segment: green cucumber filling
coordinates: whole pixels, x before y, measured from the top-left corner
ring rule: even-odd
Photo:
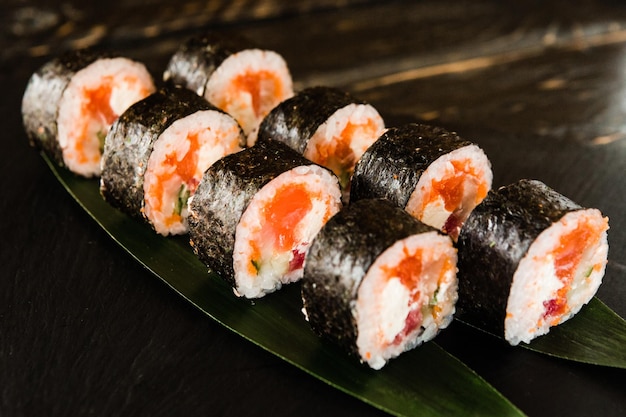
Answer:
[[[437,298],[439,290],[440,290],[439,287],[438,287],[433,294],[430,300],[429,301],[429,306],[432,307],[436,305],[437,305],[438,301]]]
[[[190,192],[185,183],[183,183],[179,189],[177,196],[174,208],[174,214],[181,215],[183,209],[187,207],[187,203],[190,196]]]
[[[257,274],[260,270],[261,265],[260,265],[259,261],[253,259],[252,258],[251,263],[257,272]]]
[[[99,130],[96,134],[97,138],[99,142],[99,150],[101,154],[104,150],[105,141],[107,134],[107,132],[102,130]]]

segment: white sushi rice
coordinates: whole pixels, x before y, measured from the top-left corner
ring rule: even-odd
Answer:
[[[279,103],[293,96],[292,78],[285,61],[278,53],[272,51],[256,49],[248,49],[233,54],[226,58],[210,77],[207,83],[204,96],[210,102],[231,115],[238,121],[248,138],[248,146],[252,146],[256,141],[259,126],[264,117]],[[261,77],[261,81],[253,83],[255,91],[247,89],[237,89],[236,82],[239,76],[248,79],[255,77]],[[258,92],[259,99],[258,108],[255,112],[253,97]],[[267,74],[271,78],[264,78]]]
[[[374,369],[381,369],[388,360],[435,337],[439,330],[447,327],[452,320],[458,295],[458,286],[456,274],[457,253],[450,238],[433,231],[417,235],[413,235],[397,242],[382,253],[372,265],[363,279],[352,307],[357,326],[357,347],[362,360]],[[418,284],[413,288],[407,288],[398,277],[390,276],[389,271],[393,271],[405,258],[416,256],[417,251],[421,251],[421,273]],[[416,327],[407,334],[403,335],[409,314],[418,310]]]
[[[460,221],[459,226],[467,219],[475,207],[481,202],[483,198],[476,198],[481,182],[487,192],[492,186],[493,175],[490,162],[483,150],[476,145],[469,145],[453,151],[440,157],[431,164],[422,174],[406,205],[405,210],[422,222],[438,229],[443,230],[450,216],[454,214]],[[440,194],[431,201],[429,197],[434,192],[432,183],[455,175],[463,175],[462,196],[460,206],[446,208],[444,199]],[[470,175],[462,172],[458,172],[452,162],[469,160],[471,168],[476,175]],[[451,234],[455,240],[458,233],[458,229]]]
[[[153,226],[156,232],[163,235],[187,233],[188,229],[187,219],[188,209],[186,203],[178,207],[181,190],[192,195],[204,172],[216,161],[226,155],[241,150],[240,143],[244,141],[239,124],[230,116],[217,110],[202,110],[175,121],[164,131],[154,143],[153,150],[150,156],[144,178],[144,203],[143,214]],[[197,159],[191,183],[187,184],[185,179],[177,171],[177,164],[189,155],[191,145],[189,135],[197,135],[199,147],[196,151]],[[175,211],[179,212],[179,216],[171,216]]]
[[[608,220],[596,209],[587,209],[568,213],[560,220],[542,232],[532,244],[527,253],[520,262],[514,275],[508,300],[505,324],[505,338],[512,346],[522,342],[529,343],[532,339],[549,332],[550,327],[562,323],[575,315],[596,294],[604,275],[608,253],[608,242],[607,238]],[[547,308],[544,304],[555,298],[558,290],[564,285],[556,274],[554,262],[554,252],[559,248],[561,236],[566,235],[574,230],[584,221],[588,221],[593,227],[602,232],[585,246],[580,263],[577,265],[571,286],[567,293],[567,308],[564,314],[556,317],[544,317]]]
[[[57,123],[58,127],[58,141],[62,150],[64,163],[73,172],[88,177],[100,175],[101,170],[100,163],[102,142],[112,124],[98,116],[94,118],[84,114],[89,104],[88,91],[96,91],[102,87],[110,86],[111,93],[107,103],[115,115],[119,116],[131,105],[152,93],[155,89],[152,78],[143,64],[123,57],[98,60],[79,71],[73,76],[63,93],[59,106]]]
[[[344,202],[349,200],[349,181],[356,163],[367,149],[382,135],[385,129],[384,120],[375,108],[368,104],[357,104],[353,103],[337,110],[320,126],[309,140],[303,154],[306,158],[329,168],[340,178],[344,191]],[[349,135],[345,132],[348,127],[352,128]]]
[[[341,209],[341,194],[337,179],[328,171],[316,165],[308,165],[294,168],[281,174],[264,186],[254,197],[244,212],[236,229],[233,259],[234,277],[236,282],[235,295],[250,298],[258,298],[281,288],[283,284],[297,281],[303,277],[303,267],[289,271],[289,266],[294,256],[293,249],[305,254],[309,244],[328,219]],[[265,235],[267,232],[262,221],[265,208],[276,196],[276,190],[299,184],[304,184],[311,196],[312,208],[295,227],[295,247],[283,252],[276,252]],[[255,275],[250,272],[250,265],[253,260],[253,252],[252,241],[260,244],[262,263]]]

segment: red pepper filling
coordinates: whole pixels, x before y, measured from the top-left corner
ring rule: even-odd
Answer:
[[[292,250],[293,257],[290,262],[289,265],[289,272],[302,268],[304,263],[305,257],[305,252],[301,252],[296,249]]]
[[[409,334],[420,326],[423,320],[421,310],[418,308],[410,311],[405,321],[405,326],[403,330],[396,336],[392,344],[397,345],[401,344],[408,334]]]
[[[448,218],[444,224],[442,231],[450,236],[456,241],[460,232],[461,226],[463,225],[463,221],[459,212],[453,212]]]

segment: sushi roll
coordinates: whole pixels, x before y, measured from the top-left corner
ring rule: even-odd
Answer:
[[[81,176],[91,177],[100,175],[100,160],[106,135],[113,122],[132,104],[144,98],[155,90],[153,79],[143,64],[109,52],[99,52],[92,49],[80,49],[60,56],[48,62],[32,75],[27,85],[22,101],[23,124],[31,145],[39,148],[58,164]]]
[[[384,120],[373,106],[354,97],[348,93],[334,88],[321,86],[308,88],[281,103],[271,111],[261,124],[259,131],[258,140],[277,140],[286,144],[309,159],[332,170],[339,178],[347,198],[350,188],[350,180],[356,163],[364,152],[384,131]]]
[[[285,61],[277,52],[256,47],[253,43],[242,37],[227,36],[213,32],[207,32],[191,38],[175,52],[168,63],[163,76],[164,80],[187,88],[206,98],[210,102],[231,115],[238,121],[248,138],[249,147],[255,143],[259,124],[274,106],[293,95],[292,77]]]
[[[299,280],[302,276],[303,264],[310,242],[325,222],[341,208],[340,188],[336,176],[329,170],[307,160],[284,144],[276,142],[257,145],[220,159],[206,171],[189,205],[190,244],[200,260],[224,278],[233,288],[235,295],[250,298],[258,298],[279,289],[282,285]]]
[[[106,139],[102,160],[101,195],[113,206],[134,217],[147,220],[157,233],[164,235],[187,233],[187,200],[195,191],[205,170],[215,161],[228,154],[239,151],[245,143],[245,137],[237,122],[229,115],[211,105],[207,101],[188,90],[180,88],[164,88],[133,105],[114,123]]]
[[[527,343],[575,315],[594,295],[601,283],[607,261],[608,249],[607,237],[608,221],[599,210],[583,208],[539,181],[533,180],[522,180],[516,183],[490,192],[481,204],[476,207],[461,230],[458,241],[459,288],[458,317],[467,322],[501,336],[512,345]]]
[[[491,188],[493,176],[490,161],[479,146],[458,136],[442,128],[421,124],[412,123],[387,130],[363,155],[356,166],[352,180],[350,198],[351,202],[366,198],[387,198],[419,220],[448,234],[455,240],[463,223],[476,205],[480,203]]]
[[[452,321],[457,297],[457,284],[456,271],[457,255],[451,238],[417,220],[400,208],[383,199],[359,200],[348,206],[328,221],[315,238],[307,255],[302,283],[303,311],[314,332],[319,336],[338,345],[373,369],[380,369],[391,359],[433,338]]]

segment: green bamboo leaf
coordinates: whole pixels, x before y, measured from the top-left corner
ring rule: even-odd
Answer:
[[[626,321],[595,296],[578,314],[561,325],[551,328],[550,332],[535,339],[528,343],[519,343],[520,347],[539,353],[558,358],[588,364],[608,367],[626,369]],[[459,318],[455,318],[456,321],[504,341],[503,337],[480,328]]]
[[[626,369],[626,321],[598,299],[594,297],[578,314],[566,322],[551,329],[549,333],[534,340],[527,344],[521,344],[526,348],[538,352],[565,359],[596,365]]]
[[[258,300],[252,301],[235,297],[230,287],[217,275],[209,273],[193,253],[185,237],[167,238],[158,235],[145,224],[131,219],[107,204],[100,196],[97,181],[80,178],[57,166],[44,156],[54,174],[73,197],[116,242],[148,269],[210,317],[255,344],[336,388],[390,414],[398,416],[432,416],[469,415],[494,416],[525,416],[522,412],[478,375],[435,343],[430,342],[392,361],[380,371],[375,371],[348,357],[334,346],[324,343],[313,334],[301,313],[301,302],[298,284],[289,285],[282,290]]]

